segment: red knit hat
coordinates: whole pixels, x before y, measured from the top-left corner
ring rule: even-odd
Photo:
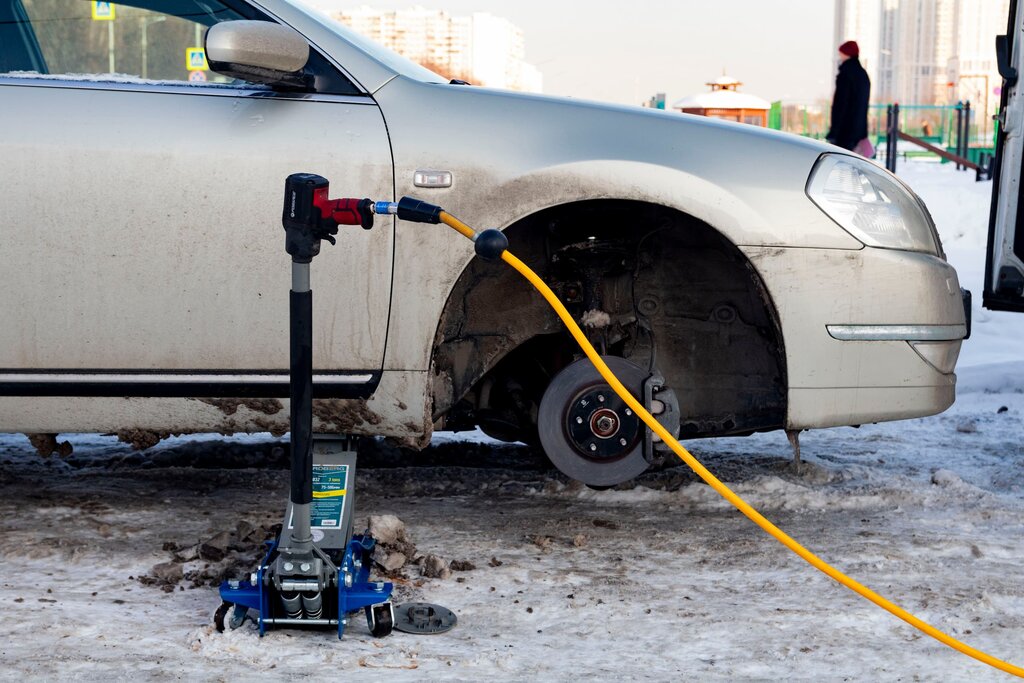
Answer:
[[[859,57],[859,47],[856,41],[849,40],[840,45],[838,49],[839,52],[850,57]]]

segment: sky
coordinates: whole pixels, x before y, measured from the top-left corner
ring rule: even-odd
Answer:
[[[808,102],[832,97],[833,0],[788,0],[784,2],[692,0],[589,0],[585,2],[526,0],[443,0],[346,2],[342,0],[306,0],[310,4],[329,11],[366,5],[381,9],[402,9],[416,5],[464,16],[478,10],[506,18],[523,30],[527,60],[543,72],[545,93],[637,105],[657,92],[666,92],[669,105],[675,99],[707,90],[705,83],[721,75],[724,70],[744,83],[742,90],[771,101]]]

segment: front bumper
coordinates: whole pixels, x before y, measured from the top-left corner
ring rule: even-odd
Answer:
[[[961,343],[969,332],[964,290],[960,288],[955,270],[942,259],[924,254],[872,248],[852,250],[745,248],[777,308],[785,349],[788,385],[787,428],[796,429],[858,424],[931,415],[945,410],[954,401],[956,379],[953,371]]]

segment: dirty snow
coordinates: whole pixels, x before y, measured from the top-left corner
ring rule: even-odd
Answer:
[[[76,448],[71,457],[40,459],[22,435],[0,435],[0,679],[216,680],[349,677],[367,680],[765,679],[866,680],[1002,680],[1007,677],[941,645],[822,576],[767,537],[681,466],[652,473],[616,490],[594,491],[570,483],[527,448],[498,445],[479,435],[440,434],[429,451],[414,458],[375,443],[360,457],[358,516],[397,514],[420,552],[471,562],[477,568],[442,579],[422,579],[412,570],[398,588],[398,601],[424,600],[448,606],[460,616],[457,629],[440,636],[393,635],[376,641],[358,619],[341,643],[327,632],[272,631],[261,640],[250,623],[231,633],[214,633],[210,617],[220,600],[210,586],[163,591],[138,582],[175,547],[195,543],[246,521],[257,527],[280,521],[287,489],[283,440],[264,435],[173,438],[139,454],[110,436],[64,435]],[[1024,350],[1024,315],[984,312],[976,302],[974,337],[963,346],[958,402],[943,415],[911,421],[809,432],[802,435],[803,470],[793,470],[788,442],[781,433],[687,443],[709,468],[785,530],[840,568],[953,636],[1020,665],[1024,648]],[[900,173],[929,203],[950,258],[979,303],[989,185],[940,165],[903,163]]]

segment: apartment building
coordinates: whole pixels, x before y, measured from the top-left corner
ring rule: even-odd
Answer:
[[[419,7],[397,10],[383,10],[364,6],[334,13],[333,17],[371,39],[444,76],[484,86],[532,92],[542,92],[542,75],[534,66],[526,62],[522,30],[506,19],[483,12],[475,12],[467,16],[451,16],[447,12]]]

